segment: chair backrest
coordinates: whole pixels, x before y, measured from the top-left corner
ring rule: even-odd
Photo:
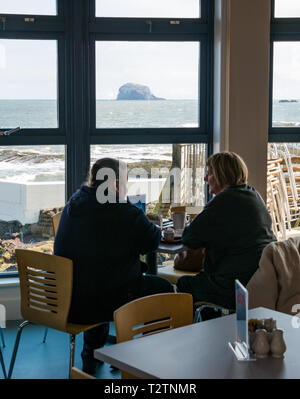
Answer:
[[[93,376],[82,371],[75,367],[72,367],[70,373],[70,379],[95,379],[97,378]]]
[[[191,295],[186,293],[166,293],[152,295],[140,298],[126,304],[118,309],[114,313],[114,318],[116,334],[118,343],[164,331],[170,329],[187,325],[193,323],[193,300]]]
[[[25,249],[15,249],[20,281],[21,299],[21,312],[24,319],[56,329],[66,331],[67,321],[71,302],[73,278],[73,264],[72,260],[62,257]]]
[[[52,223],[54,235],[55,236],[56,234],[60,219],[62,212],[59,212],[55,214],[52,218]]]
[[[172,206],[171,208],[171,212],[186,212],[187,215],[190,215],[192,220],[203,210],[203,206],[198,206],[182,205],[178,205],[176,206]]]

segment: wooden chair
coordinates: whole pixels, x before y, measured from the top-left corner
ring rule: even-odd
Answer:
[[[230,314],[235,313],[234,309],[223,308],[225,307],[209,302],[203,301],[199,301],[194,303],[194,308],[195,312],[194,315],[194,322],[201,322],[206,320],[208,319],[203,318],[202,312],[208,309],[212,309],[216,314],[217,315],[210,318],[212,318],[229,315]]]
[[[75,339],[76,335],[82,332],[98,326],[103,323],[82,325],[69,323],[68,318],[72,295],[73,273],[73,262],[69,259],[62,257],[24,249],[16,249],[16,257],[20,281],[21,301],[21,313],[25,321],[20,324],[16,338],[8,374],[9,379],[12,374],[21,335],[23,328],[29,324],[34,323],[65,332],[70,334],[70,351],[69,376],[74,362]]]
[[[280,189],[282,193],[280,193],[282,200],[280,206],[287,209],[287,213],[286,218],[288,230],[285,232],[279,231],[278,239],[282,240],[300,234],[299,230],[295,229],[300,225],[300,155],[299,148],[295,148],[293,144],[279,143],[273,143],[268,145],[268,177],[269,175],[270,163],[275,163],[279,161],[279,175],[277,174],[280,180]],[[278,218],[274,214],[278,228]],[[270,186],[268,183],[268,189],[270,192]],[[277,233],[276,228],[274,228],[276,235]],[[275,192],[280,190],[276,188]]]
[[[289,231],[291,228],[291,224],[289,207],[285,184],[282,174],[281,167],[280,168],[281,159],[271,159],[267,161],[267,199],[266,204],[270,214],[272,220],[272,224],[273,230],[277,238],[282,237],[284,240],[286,237],[286,232],[288,227]]]
[[[191,216],[190,217],[191,222],[203,209],[203,206],[198,206],[180,205],[175,205],[171,207],[171,213],[174,212],[185,212],[187,216]]]
[[[6,369],[5,366],[2,353],[1,348],[0,346],[0,363],[2,368],[3,374],[5,379],[7,379]]]
[[[3,349],[5,346],[5,341],[3,331],[1,326],[0,329],[0,333]]]
[[[60,219],[62,212],[59,212],[53,216],[52,219],[52,223],[54,235],[55,236],[57,231]]]
[[[57,212],[52,218],[52,224],[54,236],[55,238],[56,234],[58,227],[62,212]],[[43,341],[44,344],[46,341],[47,336],[48,332],[48,327],[46,327],[45,330]]]
[[[75,367],[72,367],[70,374],[70,379],[95,379],[97,378],[89,374],[82,371]]]
[[[293,156],[289,155],[289,157],[282,162],[282,171],[285,176],[286,180],[287,191],[289,202],[290,211],[292,222],[295,222],[296,225],[299,225],[300,215],[300,156]]]
[[[191,294],[181,293],[166,293],[152,295],[140,298],[126,304],[118,309],[114,313],[114,318],[117,340],[118,343],[150,335],[174,328],[176,328],[193,323],[193,300]],[[122,371],[122,378],[136,378],[131,375]]]
[[[3,372],[5,379],[7,378],[6,371],[2,354],[1,347],[0,348],[0,363],[2,367]],[[0,334],[3,348],[5,347],[5,343],[3,331],[2,327],[5,328],[5,322],[4,325],[2,323],[0,319]],[[3,310],[5,310],[4,305],[2,305],[0,303],[0,308],[1,306],[3,307]]]

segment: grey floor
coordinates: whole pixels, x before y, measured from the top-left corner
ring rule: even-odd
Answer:
[[[49,329],[46,343],[42,343],[43,339],[45,328],[37,325],[27,325],[23,330],[12,376],[12,379],[68,379],[69,357],[69,335],[60,331]],[[7,321],[5,330],[3,329],[5,341],[5,347],[3,348],[1,341],[1,349],[5,363],[6,371],[8,372],[19,321]],[[100,379],[120,379],[120,372],[112,370],[108,364],[104,364],[97,369],[96,377]],[[74,367],[81,369],[82,365],[80,356],[83,340],[83,334],[79,334],[76,338],[75,357]],[[111,323],[110,329],[110,333],[114,333],[113,323]],[[4,378],[0,365],[0,379]]]

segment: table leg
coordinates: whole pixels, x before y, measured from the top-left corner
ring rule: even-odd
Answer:
[[[146,262],[148,266],[148,270],[147,273],[156,275],[157,273],[157,256],[156,252],[151,252],[146,255]]]

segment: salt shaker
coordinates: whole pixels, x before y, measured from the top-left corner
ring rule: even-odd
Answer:
[[[283,330],[279,329],[277,329],[272,332],[272,338],[270,346],[272,357],[277,358],[282,358],[284,357],[284,353],[286,350],[286,345],[284,341],[283,334]]]
[[[255,332],[255,339],[252,347],[255,353],[257,358],[263,358],[267,357],[270,350],[270,345],[269,343],[267,331],[264,329],[257,329]]]

